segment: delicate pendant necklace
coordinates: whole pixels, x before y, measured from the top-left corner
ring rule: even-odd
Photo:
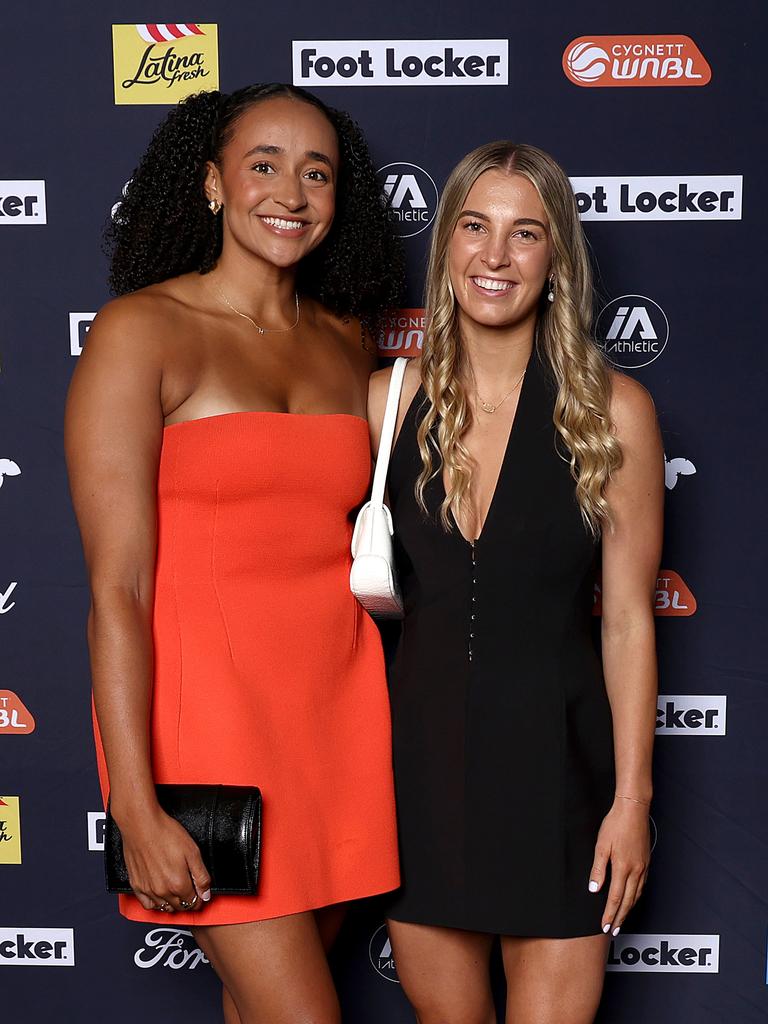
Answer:
[[[522,381],[526,371],[524,370],[510,391],[499,401],[495,404],[482,399],[475,387],[475,393],[478,401],[483,411],[489,414],[495,413],[500,406],[517,390]]]
[[[229,308],[237,315],[245,319],[255,328],[258,333],[262,335],[266,333],[283,333],[292,330],[299,325],[300,311],[298,292],[295,292],[295,296],[296,318],[294,323],[288,327],[284,328],[265,328],[259,325],[248,315],[235,308],[227,297],[214,281],[214,286],[220,297]]]

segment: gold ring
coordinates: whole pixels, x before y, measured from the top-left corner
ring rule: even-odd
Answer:
[[[180,899],[180,905],[182,909],[186,910],[190,910],[195,906],[198,901],[198,894],[196,893],[193,901],[189,902],[183,899]]]
[[[160,906],[155,909],[160,910],[158,911],[164,912],[172,910],[172,907],[167,902],[163,902]]]

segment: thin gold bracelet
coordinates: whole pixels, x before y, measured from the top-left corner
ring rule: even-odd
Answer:
[[[626,796],[619,794],[615,794],[616,798],[620,798],[634,802],[650,807],[651,802],[642,800],[628,796]]]

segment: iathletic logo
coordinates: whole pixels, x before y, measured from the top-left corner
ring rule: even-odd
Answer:
[[[607,304],[598,316],[595,327],[596,339],[611,362],[616,366],[627,369],[636,369],[649,365],[663,353],[669,338],[669,322],[663,310],[654,300],[642,295],[623,295]]]
[[[419,166],[408,162],[394,162],[381,167],[377,173],[394,218],[396,233],[402,237],[410,237],[425,231],[434,220],[439,198],[436,184],[428,172]]]
[[[399,984],[396,968],[386,924],[381,924],[374,933],[369,944],[369,958],[372,965],[378,974],[387,980]]]

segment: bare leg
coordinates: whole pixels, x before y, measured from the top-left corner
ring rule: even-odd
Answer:
[[[414,1008],[419,1024],[495,1024],[495,1015],[489,979],[489,960],[493,936],[460,930],[389,921],[388,926],[399,977],[406,995]]]
[[[236,1006],[226,986],[222,986],[222,997],[224,1020],[224,1024],[242,1024],[241,1019]]]
[[[347,905],[342,903],[328,906],[314,911],[321,940],[326,954],[330,951],[338,935],[345,918],[347,910]]]
[[[597,935],[566,939],[502,937],[502,952],[507,983],[506,1024],[592,1024],[598,1008],[602,991],[609,936]]]
[[[228,1024],[297,1024],[340,1024],[340,1010],[314,914],[310,912],[258,922],[193,928],[195,940],[208,958],[222,981],[239,1016],[226,1019]],[[225,1013],[231,1012],[225,996]]]

